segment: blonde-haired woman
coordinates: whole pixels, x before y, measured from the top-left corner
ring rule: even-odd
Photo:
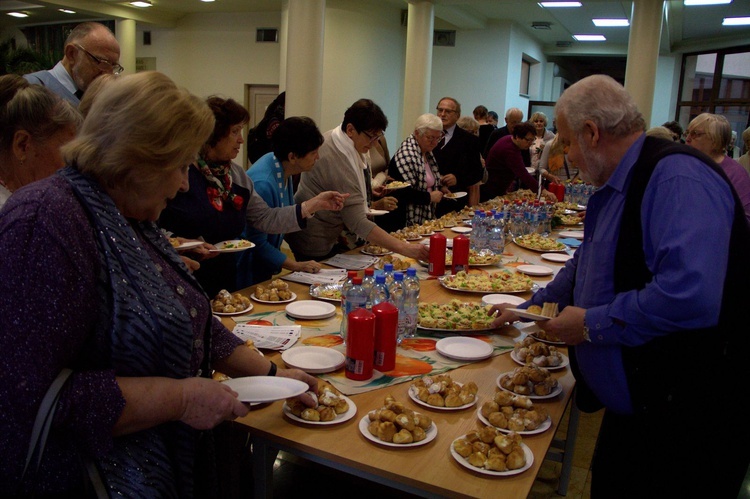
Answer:
[[[692,120],[688,126],[686,133],[686,144],[704,153],[721,166],[739,196],[745,211],[746,217],[750,223],[750,176],[740,164],[726,155],[727,148],[731,140],[731,126],[725,116],[709,113],[702,113]]]
[[[89,461],[99,470],[107,495],[132,497],[202,497],[216,490],[211,467],[212,437],[206,430],[248,412],[233,390],[209,378],[214,367],[232,376],[274,374],[302,379],[314,387],[316,380],[299,371],[277,370],[272,363],[248,349],[212,315],[207,298],[155,222],[168,200],[187,188],[187,168],[214,128],[213,114],[202,100],[184,91],[161,73],[146,72],[123,77],[107,85],[94,102],[77,138],[62,149],[68,166],[53,176],[21,189],[9,200],[0,221],[0,294],[0,316],[15,318],[3,323],[0,348],[14,354],[1,356],[0,369],[14,378],[0,383],[1,441],[0,483],[10,496],[55,495],[81,497],[86,489],[80,462]],[[23,464],[40,401],[56,379],[64,383],[42,461],[22,476]]]

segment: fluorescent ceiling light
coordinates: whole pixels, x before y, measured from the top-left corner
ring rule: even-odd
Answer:
[[[144,1],[138,0],[140,1],[131,1],[130,3],[132,6],[145,8],[146,7],[151,7],[152,5],[150,1]]]
[[[28,14],[21,12],[8,12],[7,15],[18,18],[23,18],[28,17]]]
[[[76,12],[72,10],[65,9],[59,8],[61,9],[57,9],[61,12],[69,14],[75,14]]]
[[[606,37],[603,35],[596,34],[598,35],[575,34],[577,35],[572,35],[574,36],[572,37],[578,41],[606,41]]]
[[[592,19],[593,23],[598,27],[626,27],[630,25],[628,19]]]
[[[544,1],[537,4],[544,8],[560,8],[581,7],[582,3],[578,1]]]
[[[724,18],[722,24],[722,25],[727,26],[737,26],[750,25],[750,17],[734,17],[730,18]]]
[[[216,0],[200,0],[203,2],[208,3],[213,2]]]
[[[684,0],[684,5],[687,6],[713,5],[729,4],[733,0]]]

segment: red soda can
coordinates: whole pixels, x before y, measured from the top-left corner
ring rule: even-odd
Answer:
[[[373,374],[375,315],[364,308],[358,308],[348,314],[348,329],[346,347],[346,352],[345,373],[346,377],[355,380],[367,380],[371,378]]]
[[[397,340],[398,318],[398,308],[392,304],[387,302],[383,302],[371,307],[375,317],[374,367],[382,372],[392,371],[395,367]]]

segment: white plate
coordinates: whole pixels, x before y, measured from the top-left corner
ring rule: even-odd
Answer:
[[[536,394],[524,395],[528,398],[534,400],[540,400],[553,398],[562,393],[562,386],[558,383],[551,393],[547,395],[534,395]],[[510,393],[517,395],[516,393],[511,390],[504,388],[500,385],[500,379],[507,374],[511,374],[508,372],[499,374],[496,380],[496,385],[501,389]]]
[[[505,294],[487,294],[482,299],[482,305],[494,305],[504,303],[508,303],[512,305],[519,305],[525,302],[526,299],[516,296]]]
[[[387,210],[380,210],[370,209],[367,213],[367,215],[377,216],[382,215],[389,213],[389,211]]]
[[[549,415],[546,420],[541,423],[535,430],[514,431],[521,435],[532,435],[542,433],[551,427],[551,420]],[[484,417],[481,413],[481,407],[477,411],[477,416],[485,425],[490,426],[495,428],[499,431],[505,434],[511,433],[511,430],[493,426],[488,419]]]
[[[286,307],[286,313],[292,317],[300,319],[321,319],[333,316],[336,312],[336,307],[330,303],[313,300],[301,300],[288,304]]]
[[[505,309],[514,313],[520,317],[537,321],[544,321],[549,320],[552,318],[543,315],[531,313],[524,309],[510,308]]]
[[[208,250],[212,252],[227,253],[239,252],[247,250],[255,247],[255,243],[243,240],[238,239],[234,240],[229,240],[220,242],[215,244],[216,250]],[[236,245],[242,241],[249,243],[247,246],[227,248],[225,246],[229,244]]]
[[[554,273],[552,269],[548,267],[539,265],[519,265],[516,269],[521,272],[528,275],[533,276],[544,276],[551,275]]]
[[[579,240],[583,240],[584,236],[583,231],[573,230],[564,230],[559,233],[559,236],[563,238],[574,238]]]
[[[187,241],[176,247],[174,248],[178,251],[183,251],[195,248],[201,246],[206,243],[202,241]]]
[[[462,234],[471,232],[473,228],[469,227],[464,227],[456,226],[458,227],[454,227],[450,230],[452,230],[457,233],[462,233]]]
[[[515,470],[503,471],[496,471],[479,468],[473,466],[464,458],[453,449],[453,441],[450,446],[450,450],[451,454],[458,463],[468,469],[482,474],[494,476],[510,476],[519,474],[529,469],[533,465],[534,457],[532,452],[526,444],[522,443],[520,445],[524,452],[526,459],[526,463],[524,467]],[[458,438],[463,438],[467,435],[465,435]]]
[[[426,437],[424,440],[407,444],[397,444],[380,440],[369,432],[368,427],[370,422],[368,414],[366,415],[359,421],[359,429],[365,438],[375,443],[389,447],[402,448],[416,447],[424,445],[430,442],[436,438],[438,432],[437,427],[433,421],[432,425],[426,430]]]
[[[532,337],[537,341],[551,345],[566,346],[565,342],[546,340],[548,339],[543,339],[537,336],[536,336],[535,332],[538,332],[538,330],[536,331],[527,333],[527,335]]]
[[[439,353],[447,357],[459,360],[466,360],[468,361],[485,359],[491,356],[494,350],[491,345],[479,339],[467,337],[450,337],[439,340],[436,344],[436,348]]]
[[[253,305],[251,302],[248,307],[246,309],[239,311],[231,313],[217,312],[213,312],[213,315],[220,316],[234,316],[243,314],[248,312],[252,310],[253,309]]]
[[[408,182],[394,181],[393,182],[386,184],[383,185],[384,189],[392,191],[393,190],[397,190],[412,186]]]
[[[338,351],[331,348],[314,346],[302,346],[291,348],[282,352],[281,356],[285,363],[291,368],[296,368],[312,374],[316,374],[325,373],[337,370],[344,365],[345,360],[345,356]]]
[[[223,382],[238,393],[238,399],[243,402],[258,403],[266,403],[293,397],[300,395],[309,390],[309,386],[305,382],[290,378],[271,376],[252,376],[250,377],[233,378]]]
[[[386,255],[391,254],[394,252],[387,250],[385,252],[379,253],[377,253],[366,251],[364,248],[359,251],[364,254],[374,256],[382,256]]]
[[[562,356],[562,363],[558,366],[553,367],[547,366],[542,366],[546,369],[550,371],[560,370],[563,369],[569,365],[568,357],[563,354],[559,354]],[[526,363],[520,360],[516,355],[515,349],[510,354],[511,358],[517,363],[521,365],[526,365]]]
[[[250,296],[252,300],[254,300],[260,303],[271,304],[277,304],[288,303],[294,301],[297,297],[297,295],[293,292],[291,292],[291,296],[289,299],[283,300],[274,301],[266,300],[262,300],[256,297],[254,293]]]
[[[408,390],[408,394],[411,399],[417,404],[426,407],[426,408],[441,411],[454,411],[463,410],[469,408],[473,406],[477,403],[478,397],[475,395],[474,401],[468,404],[456,407],[444,407],[434,406],[420,400],[416,395],[416,390],[414,386],[410,386]],[[457,385],[463,386],[462,384],[456,382]]]
[[[333,421],[309,421],[295,415],[290,410],[287,403],[285,402],[282,409],[284,414],[291,419],[304,424],[315,425],[329,425],[340,424],[353,418],[356,414],[357,408],[353,401],[347,397],[341,395],[340,397],[347,401],[349,408],[345,413],[337,415]]]
[[[310,295],[315,298],[323,300],[331,301],[340,304],[342,299],[338,298],[327,297],[320,294],[326,290],[331,290],[338,289],[339,293],[342,288],[342,284],[325,283],[318,283],[310,285]]]
[[[545,253],[540,256],[546,260],[559,263],[563,263],[573,258],[573,256],[571,255],[560,253]]]
[[[459,199],[464,197],[467,196],[467,192],[463,191],[459,191],[459,192],[452,193],[451,195],[445,195],[444,197],[447,199]]]

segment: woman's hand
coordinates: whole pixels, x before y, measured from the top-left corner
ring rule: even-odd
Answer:
[[[438,203],[442,200],[443,196],[443,192],[439,190],[433,190],[430,194],[430,202],[433,203]]]
[[[383,185],[375,186],[373,183],[372,189],[372,193],[374,197],[379,197],[383,196],[386,190],[386,189]]]
[[[454,186],[457,184],[457,180],[454,174],[446,174],[448,175],[441,176],[440,179],[440,183],[445,186],[450,187]]]
[[[305,202],[308,209],[313,214],[318,211],[322,210],[337,211],[343,209],[345,201],[349,196],[350,194],[343,194],[336,191],[324,191],[313,198]]]
[[[553,202],[554,203],[558,202],[557,196],[553,193],[545,189],[543,189],[542,194],[544,196],[549,200]]]
[[[380,210],[392,211],[398,207],[398,202],[397,198],[391,196],[387,196],[383,198],[372,203],[372,208]]]
[[[290,266],[288,268],[293,271],[306,272],[311,273],[315,273],[319,272],[321,268],[321,264],[319,262],[312,260],[308,261],[300,262],[290,262]]]
[[[249,411],[245,405],[237,399],[237,394],[228,386],[213,380],[195,377],[180,380],[180,385],[182,392],[182,413],[178,420],[196,429],[203,430],[213,428],[225,420],[232,420],[246,415]]]
[[[200,263],[194,260],[183,255],[180,256],[183,262],[191,272],[194,272],[200,268]]]
[[[427,245],[421,244],[417,244],[405,243],[402,249],[398,253],[411,258],[424,261],[429,261],[429,250]]]
[[[310,391],[316,394],[318,393],[317,378],[314,377],[298,369],[278,369],[276,375],[278,377],[282,377],[294,379],[302,381],[308,384]],[[308,407],[315,407],[315,402],[309,394],[305,393],[298,397],[300,401]]]
[[[519,317],[514,313],[507,310],[509,308],[515,308],[515,306],[509,303],[501,303],[493,306],[487,314],[491,316],[496,315],[496,316],[492,323],[492,328],[498,328],[511,323],[518,321]]]

